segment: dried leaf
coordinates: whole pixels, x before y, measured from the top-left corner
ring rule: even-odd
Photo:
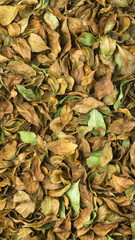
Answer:
[[[15,38],[17,39],[13,39],[13,41],[11,43],[12,46],[15,51],[16,52],[20,54],[24,59],[24,60],[29,61],[31,60],[31,50],[25,39],[21,38]]]
[[[111,224],[97,223],[93,228],[93,230],[97,235],[104,236],[113,229],[117,228],[118,227],[118,223]]]
[[[91,110],[96,108],[104,106],[104,104],[102,102],[98,101],[94,98],[92,97],[88,97],[90,98],[84,98],[82,101],[82,102],[76,104],[73,108],[74,111],[81,113],[87,113]]]
[[[110,145],[111,145],[111,142],[109,142],[105,144],[105,146],[102,151],[101,158],[101,166],[104,166],[108,164],[112,159],[113,158],[112,149]]]
[[[72,155],[75,151],[75,150],[77,147],[77,145],[67,140],[58,140],[56,141],[47,143],[47,147],[48,149],[56,154],[61,156],[62,155]]]
[[[0,6],[0,24],[4,26],[5,26],[11,23],[15,18],[17,14],[19,9],[15,6],[10,6],[2,5],[4,6]]]
[[[51,196],[46,196],[45,198],[41,203],[41,209],[42,213],[46,216],[52,215],[56,216],[58,214],[59,208],[59,200],[57,198],[49,197]]]
[[[43,39],[38,35],[33,33],[31,33],[29,38],[28,41],[29,44],[31,48],[32,52],[41,52],[46,50],[50,48],[45,44],[45,43]]]

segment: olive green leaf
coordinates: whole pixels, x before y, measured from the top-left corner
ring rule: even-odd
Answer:
[[[104,121],[103,116],[98,110],[94,109],[93,110],[92,109],[88,115],[88,126],[93,127],[93,132],[92,132],[95,136],[99,135],[99,130],[100,130],[99,128],[103,129],[103,131],[100,131],[100,135],[104,136],[106,131],[106,126]]]
[[[77,217],[75,216],[77,215],[80,208],[80,198],[79,185],[79,181],[77,182],[71,186],[69,190],[65,193],[69,199],[71,204],[71,206],[73,210],[73,217]]]
[[[78,41],[78,42],[82,44],[83,45],[88,46],[90,46],[88,47],[93,46],[94,42],[95,44],[96,39],[93,35],[93,34],[88,32],[84,32],[79,36]]]
[[[20,136],[20,137],[23,142],[33,144],[31,145],[36,145],[37,141],[37,137],[35,133],[27,131],[20,131],[18,132]]]
[[[95,151],[90,153],[90,157],[86,159],[87,166],[91,168],[96,167],[101,165],[101,161],[100,156],[101,158],[102,151]]]
[[[121,107],[121,101],[123,97],[123,86],[132,81],[135,81],[135,78],[127,80],[125,80],[122,84],[121,82],[120,88],[120,92],[117,100],[114,105],[114,109],[117,110]]]

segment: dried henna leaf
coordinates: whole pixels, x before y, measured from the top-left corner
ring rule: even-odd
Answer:
[[[48,149],[56,154],[61,156],[62,155],[72,155],[75,151],[75,150],[77,147],[77,145],[67,140],[55,140],[57,141],[47,143],[47,147]]]

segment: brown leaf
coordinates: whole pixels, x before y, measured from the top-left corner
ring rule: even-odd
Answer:
[[[61,53],[60,57],[62,58],[71,48],[71,38],[68,26],[67,19],[67,17],[63,22],[62,24],[61,31],[63,34],[62,35],[64,46]]]
[[[81,113],[87,113],[91,110],[96,108],[104,106],[104,103],[99,101],[92,97],[87,97],[89,98],[84,98],[82,101],[82,102],[76,104],[73,108],[74,111]]]
[[[130,156],[131,162],[135,167],[135,142],[134,142],[131,147],[130,150]]]
[[[119,119],[112,122],[109,127],[109,132],[111,132],[115,134],[122,134],[132,131],[132,130],[135,126],[135,122],[134,121],[130,121],[127,119],[119,118]]]
[[[1,149],[0,153],[0,157],[6,160],[10,160],[13,156],[14,158],[14,156],[16,152],[17,142],[14,140],[12,140],[12,141],[8,143],[2,148]]]
[[[60,42],[59,37],[60,39],[60,34],[55,31],[51,30],[48,28],[47,29],[48,36],[49,42],[49,46],[51,49],[51,53],[49,53],[48,57],[52,60],[54,61],[58,56],[59,52],[60,54],[61,49]]]
[[[57,141],[47,143],[47,147],[48,149],[56,154],[61,156],[62,155],[72,155],[75,151],[75,150],[77,147],[77,145],[67,140],[55,140]]]
[[[68,103],[64,105],[61,111],[60,115],[61,117],[60,116],[61,120],[61,121],[63,125],[67,125],[72,119],[73,115],[73,111],[72,111],[70,106]]]
[[[91,210],[88,208],[86,208],[82,210],[78,218],[75,220],[74,225],[75,228],[78,229],[82,228],[84,223],[88,222],[90,219]]]
[[[23,218],[27,218],[29,215],[30,214],[34,212],[35,208],[35,202],[30,201],[28,202],[20,203],[15,209]]]
[[[110,96],[113,92],[114,88],[113,84],[111,80],[111,76],[112,74],[110,69],[109,69],[106,76],[102,78],[98,81],[96,83],[94,87],[95,91],[95,95],[97,98],[99,100],[104,97]]]
[[[12,113],[13,111],[13,106],[10,101],[9,101],[4,98],[0,97],[0,120],[3,118],[4,114]]]
[[[12,72],[16,72],[15,73],[24,75],[24,77],[36,76],[36,71],[31,67],[27,64],[26,65],[23,61],[19,60],[15,60],[17,61],[12,61],[7,65],[7,69]]]
[[[29,38],[28,41],[29,44],[31,48],[32,52],[41,52],[46,50],[50,48],[45,44],[45,43],[43,39],[38,35],[33,33],[31,33]]]
[[[31,50],[25,39],[21,38],[15,38],[17,39],[13,39],[11,43],[12,46],[15,51],[16,52],[20,54],[24,59],[24,60],[29,61],[31,60]]]
[[[111,224],[97,223],[93,228],[93,230],[97,235],[104,236],[113,229],[117,228],[118,227],[118,223]]]
[[[8,32],[11,37],[16,37],[20,35],[21,31],[20,26],[15,22],[12,23],[7,26]]]
[[[22,104],[18,105],[16,105],[17,109],[22,116],[29,122],[37,126],[39,125],[39,119],[37,114],[33,106],[27,103],[28,102],[23,102]]]
[[[111,142],[107,142],[104,147],[100,158],[101,160],[101,166],[105,166],[106,165],[111,161],[113,157],[111,145]]]
[[[44,200],[42,200],[41,205],[41,212],[46,216],[52,215],[56,216],[57,215],[59,210],[59,204],[60,206],[59,201],[57,198],[49,197],[51,196],[46,196]]]
[[[68,192],[66,191],[70,188],[71,184],[69,184],[67,185],[61,189],[57,190],[51,190],[47,193],[51,196],[54,197],[60,197],[66,192]]]
[[[112,175],[112,180],[110,182],[111,186],[117,191],[115,192],[122,193],[128,188],[135,183],[132,181],[132,180],[121,177],[115,176],[117,175]]]
[[[2,5],[4,6],[0,6],[0,24],[4,26],[5,26],[11,23],[15,18],[17,14],[19,9],[15,6],[10,6]]]
[[[44,175],[41,170],[41,163],[40,158],[36,155],[32,164],[31,170],[33,174],[33,177],[37,179],[36,180],[40,181],[41,182],[42,182],[45,176]]]

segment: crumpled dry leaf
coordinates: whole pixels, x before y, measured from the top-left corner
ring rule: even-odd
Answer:
[[[39,125],[39,119],[37,114],[33,106],[32,106],[26,102],[21,103],[23,104],[17,105],[16,105],[18,112],[29,122],[37,126]]]
[[[112,121],[114,122],[110,124],[109,128],[109,132],[117,134],[123,134],[129,132],[135,127],[135,123],[134,121],[130,121],[126,119],[120,118],[118,120]]]
[[[100,156],[101,162],[101,166],[104,166],[109,163],[112,159],[113,158],[112,149],[110,145],[111,145],[111,142],[107,142],[109,143],[106,143],[101,154],[101,158]]]
[[[0,6],[0,24],[4,26],[5,26],[11,23],[15,18],[17,14],[19,9],[18,10],[17,6],[10,6],[2,5],[4,6]]]
[[[23,61],[19,60],[15,60],[17,61],[11,61],[7,66],[7,70],[14,72],[18,74],[21,74],[25,76],[25,77],[30,76],[36,76],[36,71],[31,67],[27,64],[26,65]]]
[[[103,102],[97,101],[95,98],[91,97],[87,97],[89,98],[84,98],[82,101],[82,102],[76,104],[73,108],[74,111],[81,113],[88,113],[90,110],[104,106]]]
[[[31,201],[28,202],[20,203],[15,209],[23,218],[27,218],[29,215],[30,214],[34,212],[35,208],[35,203]]]
[[[97,235],[104,236],[113,229],[117,228],[118,227],[118,223],[111,224],[97,223],[93,228],[93,230]]]
[[[13,39],[13,41],[11,43],[12,46],[15,51],[16,52],[20,54],[24,59],[26,61],[30,61],[31,59],[31,50],[25,39],[21,38],[15,38],[17,39]]]
[[[135,232],[134,214],[135,210],[134,198],[135,194],[135,154],[134,150],[135,134],[135,104],[134,99],[135,75],[135,3],[131,0],[98,0],[94,1],[78,0],[38,0],[0,0],[0,7],[0,147],[0,239],[40,240],[45,238],[49,240],[115,240],[127,240],[134,238]]]
[[[130,187],[130,186],[134,184],[134,180],[133,182],[132,180],[121,177],[115,176],[117,175],[112,175],[112,180],[110,182],[111,186],[117,191],[115,192],[122,193],[126,190],[124,189],[126,189]]]
[[[45,44],[45,43],[43,39],[38,35],[33,33],[31,33],[29,38],[28,41],[29,44],[31,48],[32,52],[41,52],[46,50],[50,48]]]
[[[56,198],[48,196],[44,197],[46,198],[41,202],[41,209],[42,213],[46,216],[54,215],[55,217],[58,213],[59,209],[59,200]]]
[[[48,149],[56,154],[61,156],[62,155],[70,155],[74,154],[75,150],[77,147],[77,145],[67,140],[55,140],[57,141],[47,143],[47,147]]]
[[[98,100],[100,100],[104,97],[110,96],[113,92],[114,88],[113,84],[111,80],[111,71],[110,68],[107,72],[107,75],[99,80],[100,81],[97,81],[94,88],[95,88],[95,96],[96,96]]]

